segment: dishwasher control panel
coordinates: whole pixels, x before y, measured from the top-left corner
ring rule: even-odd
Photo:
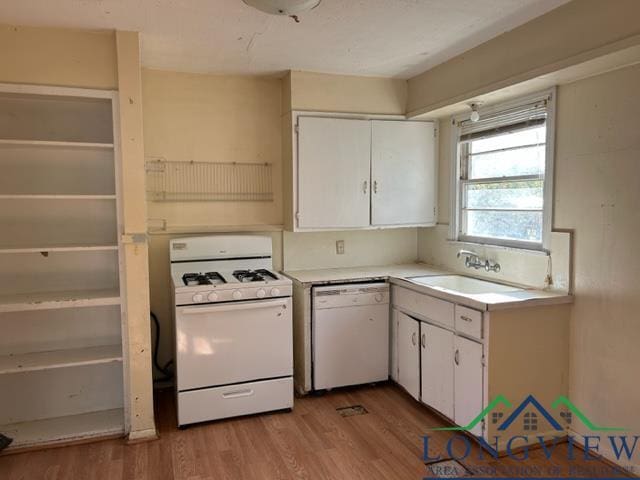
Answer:
[[[370,283],[368,284],[348,284],[314,287],[312,291],[313,308],[316,309],[355,306],[385,304],[389,304],[389,285],[385,283]]]

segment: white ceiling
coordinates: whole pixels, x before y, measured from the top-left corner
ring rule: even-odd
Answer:
[[[323,0],[319,7],[300,16],[300,24],[287,17],[271,16],[250,8],[239,0],[1,0],[0,5],[0,23],[20,25],[132,30],[142,32],[142,62],[145,67],[191,72],[254,74],[278,73],[288,69],[347,74],[408,78],[561,5],[568,0]]]

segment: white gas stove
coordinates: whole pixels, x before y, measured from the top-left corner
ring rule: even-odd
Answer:
[[[175,311],[178,425],[182,425],[234,416],[293,407],[293,356],[291,299],[292,285],[290,280],[273,271],[271,238],[251,235],[218,235],[214,236],[173,239],[170,243],[172,289]]]
[[[291,296],[291,281],[268,269],[258,268],[254,270],[246,268],[227,271],[223,270],[209,271],[209,270],[221,267],[213,262],[201,262],[196,265],[190,263],[175,266],[176,272],[172,275],[175,288],[176,301],[177,305],[184,305],[204,303],[212,303]],[[184,273],[180,272],[185,268],[190,271]]]

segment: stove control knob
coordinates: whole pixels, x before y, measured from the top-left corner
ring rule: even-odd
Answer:
[[[377,302],[381,302],[383,300],[383,296],[382,293],[377,293],[374,297],[375,301]]]
[[[209,301],[214,302],[218,300],[218,296],[217,293],[213,292],[210,292],[207,297]]]
[[[204,297],[202,294],[198,293],[193,295],[192,300],[197,303],[203,302],[204,301]]]
[[[272,288],[270,292],[271,296],[279,296],[280,294],[280,290],[277,288]]]
[[[259,289],[258,291],[257,289],[256,296],[259,298],[264,298],[266,295],[266,291],[263,289]]]
[[[233,299],[236,300],[240,300],[242,297],[242,292],[238,290],[235,290],[232,294]]]

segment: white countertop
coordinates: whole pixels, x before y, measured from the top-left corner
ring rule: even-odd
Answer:
[[[317,284],[382,279],[386,279],[390,277],[401,278],[405,278],[417,276],[440,275],[447,274],[448,272],[420,263],[409,264],[377,266],[307,270],[285,271],[284,274],[293,279],[301,283]]]
[[[457,273],[447,271],[422,263],[380,266],[288,271],[283,272],[290,278],[301,283],[312,285],[377,280],[384,280],[439,298],[481,310],[496,310],[508,308],[572,303],[573,297],[563,292],[528,289],[513,292],[474,294],[456,294],[449,291],[445,291],[412,282],[410,277],[441,275],[451,275]]]

